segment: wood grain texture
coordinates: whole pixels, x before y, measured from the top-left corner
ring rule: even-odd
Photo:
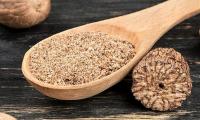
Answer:
[[[146,109],[132,96],[130,86],[131,88],[131,76],[129,75],[121,82],[112,88],[98,95],[91,98],[79,101],[61,101],[49,98],[42,95],[34,89],[25,81],[20,69],[23,55],[30,47],[41,40],[58,32],[88,23],[97,21],[137,11],[164,1],[165,0],[88,0],[54,0],[52,4],[52,11],[48,19],[38,26],[29,29],[19,30],[14,30],[0,25],[0,103],[0,112],[6,112],[21,120],[59,119],[120,119],[118,120],[127,119],[166,119],[170,118],[175,119],[200,119],[200,61],[200,38],[198,35],[198,30],[200,27],[200,16],[194,17],[182,23],[174,28],[161,38],[154,47],[171,47],[182,53],[184,57],[188,60],[190,66],[193,85],[192,95],[184,102],[183,107],[171,112],[154,112],[148,109]]]

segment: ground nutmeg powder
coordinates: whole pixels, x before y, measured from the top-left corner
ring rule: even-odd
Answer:
[[[134,51],[135,47],[130,43],[117,37],[111,36],[107,34],[99,32],[83,32],[81,33],[67,35],[40,42],[34,46],[31,52],[30,56],[30,60],[29,67],[31,72],[34,77],[43,82],[55,85],[67,86],[68,85],[75,85],[87,83],[101,78],[106,76],[116,71],[125,65],[134,57],[135,53]]]

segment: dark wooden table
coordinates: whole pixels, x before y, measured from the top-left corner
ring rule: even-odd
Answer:
[[[132,83],[130,74],[122,82],[100,94],[88,99],[77,101],[63,101],[57,100],[44,96],[37,91],[25,81],[21,71],[21,64],[24,53],[33,45],[43,39],[61,31],[88,23],[122,15],[146,8],[164,1],[165,0],[52,0],[52,11],[48,19],[44,23],[32,28],[21,30],[14,30],[0,25],[0,111],[5,112],[14,116],[19,119],[33,120],[48,119],[117,119],[121,120],[126,119],[168,119],[168,118],[185,120],[190,119],[200,119],[200,38],[198,35],[198,30],[200,27],[200,16],[193,17],[177,26],[170,31],[158,41],[154,47],[171,47],[182,53],[189,63],[191,70],[191,75],[193,82],[193,86],[192,95],[184,103],[182,107],[170,112],[154,112],[145,108],[132,96],[130,88]]]

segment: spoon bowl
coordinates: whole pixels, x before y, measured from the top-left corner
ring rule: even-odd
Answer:
[[[73,85],[63,86],[53,85],[39,81],[31,73],[29,67],[30,54],[32,50],[32,48],[27,51],[24,57],[22,65],[22,71],[27,81],[43,94],[53,98],[64,100],[75,100],[87,98],[95,95],[109,88],[117,83],[125,77],[128,73],[137,63],[152,47],[159,38],[169,30],[176,25],[184,20],[197,14],[200,12],[200,0],[169,0],[153,7],[145,9],[141,11],[118,17],[110,19],[88,24],[61,32],[43,40],[44,41],[48,41],[48,40],[64,36],[64,35],[77,33],[84,32],[102,32],[114,36],[119,37],[132,43],[135,47],[136,54],[132,60],[127,64],[115,72],[109,75],[97,80],[91,81],[91,82],[78,85]]]

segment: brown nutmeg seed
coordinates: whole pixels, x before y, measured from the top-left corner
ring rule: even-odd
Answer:
[[[18,120],[12,116],[5,113],[1,113],[0,111],[0,120]]]
[[[191,77],[190,79],[189,67],[187,63],[184,59],[181,54],[170,48],[158,48],[149,52],[137,65],[134,69],[132,74],[133,80],[132,92],[136,99],[140,101],[147,108],[151,108],[152,110],[163,111],[172,110],[180,106],[181,106],[182,102],[191,94],[192,84]]]
[[[43,21],[47,18],[50,11],[51,5],[51,0],[0,0],[0,23],[9,27],[16,28],[26,28],[31,27]]]

